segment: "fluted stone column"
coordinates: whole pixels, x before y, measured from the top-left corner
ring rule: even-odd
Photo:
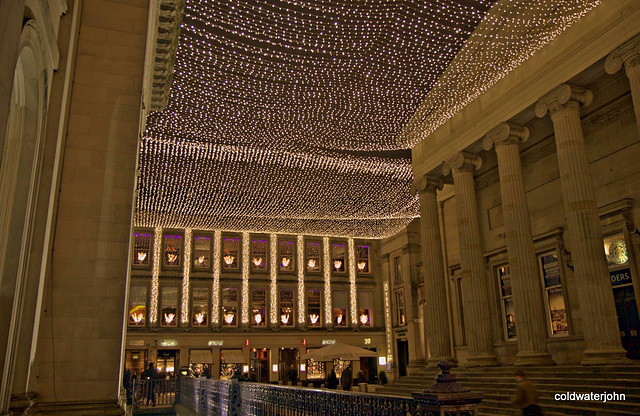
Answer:
[[[611,53],[607,58],[605,62],[605,69],[607,73],[612,74],[616,73],[624,66],[626,74],[629,80],[630,84],[632,99],[635,111],[636,123],[640,133],[640,36],[637,36]]]
[[[548,351],[546,341],[547,335],[544,304],[533,241],[526,195],[523,179],[519,149],[519,142],[528,140],[529,130],[525,127],[518,127],[503,123],[489,132],[483,140],[484,150],[490,150],[494,145],[497,155],[503,213],[506,233],[506,242],[515,312],[518,350],[515,365],[550,365],[554,364]]]
[[[474,155],[462,152],[443,164],[443,172],[446,176],[452,171],[454,182],[462,275],[462,285],[465,328],[469,355],[467,366],[479,366],[498,365],[493,351],[493,346],[490,322],[489,299],[487,295],[487,286],[476,199],[473,171],[481,166],[481,159]]]
[[[423,262],[425,293],[426,302],[423,307],[424,314],[423,321],[425,336],[425,342],[428,366],[435,367],[440,360],[452,360],[450,332],[449,327],[445,278],[436,194],[438,190],[442,190],[443,184],[442,179],[424,175],[413,184],[419,193],[421,216],[420,220],[421,228],[421,247]]]
[[[536,106],[536,115],[541,118],[549,111],[554,127],[558,161],[567,223],[570,233],[571,251],[577,283],[577,292],[584,325],[584,335],[586,347],[582,364],[587,365],[614,364],[628,361],[625,357],[626,353],[621,344],[616,313],[603,246],[603,240],[595,193],[580,118],[580,105],[589,105],[592,100],[592,94],[589,90],[564,84],[540,99]]]

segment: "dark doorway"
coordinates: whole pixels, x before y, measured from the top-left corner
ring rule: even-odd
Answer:
[[[285,385],[290,381],[289,376],[289,372],[292,364],[297,373],[298,371],[298,366],[297,362],[298,354],[298,349],[294,348],[280,348],[279,366],[280,380],[282,380]],[[298,378],[299,380],[299,373]]]
[[[179,350],[158,350],[157,353],[156,364],[156,368],[159,373],[163,376],[167,376],[173,377],[176,371],[179,367]]]
[[[262,349],[256,349],[254,348],[251,352],[251,361],[250,372],[256,375],[258,381],[260,382],[269,383],[269,349],[264,348]]]
[[[622,287],[614,287],[613,290],[621,338],[622,345],[627,351],[627,358],[640,359],[640,320],[634,290],[632,285],[627,285]]]
[[[407,366],[409,361],[409,357],[408,340],[397,340],[397,349],[399,376],[402,377],[407,375]]]
[[[377,384],[377,361],[376,357],[360,357],[360,367],[361,371],[363,371],[366,382],[370,384]],[[376,352],[376,348],[366,348],[371,351]]]

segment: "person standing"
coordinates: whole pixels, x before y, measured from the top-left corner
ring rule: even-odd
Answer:
[[[151,401],[153,407],[156,405],[155,389],[156,385],[157,372],[155,371],[153,363],[149,363],[147,369],[143,372],[142,376],[142,380],[145,380],[147,389],[147,393],[146,397],[147,401],[147,407]]]
[[[519,369],[515,373],[515,379],[517,383],[515,397],[511,402],[522,408],[522,416],[542,416],[541,410],[537,403],[538,401],[538,394],[535,385],[525,377],[524,371]]]
[[[291,364],[290,369],[288,373],[288,377],[292,384],[292,386],[296,386],[297,385],[297,381],[298,375],[296,370],[294,364]]]
[[[327,388],[330,389],[336,389],[338,385],[338,381],[335,369],[332,369],[330,375],[328,376],[327,383]]]
[[[353,381],[352,372],[349,364],[343,371],[342,374],[341,385],[344,391],[350,391],[351,389],[352,383]]]

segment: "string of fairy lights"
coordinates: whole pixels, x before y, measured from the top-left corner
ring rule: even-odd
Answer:
[[[286,0],[282,1],[234,0],[206,1],[187,0],[178,45],[169,102],[166,110],[150,113],[141,142],[135,226],[146,227],[189,228],[361,238],[383,238],[397,233],[419,214],[419,200],[410,191],[412,179],[411,160],[388,152],[410,148],[597,5],[602,0],[555,0],[543,1],[476,0],[318,1]]]

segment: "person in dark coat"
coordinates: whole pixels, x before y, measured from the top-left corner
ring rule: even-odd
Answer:
[[[156,403],[155,390],[156,386],[157,372],[155,371],[153,363],[149,363],[147,369],[143,372],[142,376],[142,380],[146,380],[147,388],[147,396],[146,394],[147,402],[147,406],[151,402],[154,407]]]
[[[330,389],[336,389],[338,385],[338,379],[336,374],[335,369],[332,369],[330,375],[328,376],[327,383],[327,388]]]
[[[534,384],[526,378],[523,370],[516,370],[515,377],[517,384],[515,397],[511,402],[522,408],[522,416],[542,416],[542,412],[537,403],[538,401],[538,394]]]
[[[343,390],[348,391],[350,392],[353,381],[352,371],[350,367],[351,366],[348,366],[343,370],[342,375],[341,383]]]
[[[292,384],[292,386],[296,386],[297,384],[298,374],[295,368],[294,364],[291,364],[290,369],[288,373],[288,377]]]

